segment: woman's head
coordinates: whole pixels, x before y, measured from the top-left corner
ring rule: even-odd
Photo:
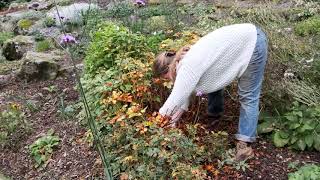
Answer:
[[[173,71],[173,68],[175,68],[175,61],[176,53],[174,52],[163,52],[159,54],[158,54],[154,63],[153,68],[154,73],[156,77],[161,77],[163,78],[172,80],[171,75]]]
[[[179,62],[183,57],[189,49],[189,47],[182,47],[177,53],[175,52],[169,51],[171,52],[163,52],[157,55],[156,60],[153,66],[154,73],[157,77],[161,77],[167,79],[171,79],[169,80],[174,81],[176,74],[176,67]]]

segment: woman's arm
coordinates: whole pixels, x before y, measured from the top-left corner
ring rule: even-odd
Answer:
[[[177,75],[172,92],[171,93],[167,100],[159,111],[161,115],[166,116],[171,116],[177,112],[181,107],[189,101],[189,98],[191,94],[195,88],[203,72],[199,72],[197,73],[193,72],[193,70],[187,66],[181,66]]]

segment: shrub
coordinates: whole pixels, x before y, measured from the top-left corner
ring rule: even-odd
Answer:
[[[93,38],[93,43],[91,43],[88,49],[87,55],[85,59],[86,69],[87,73],[92,73],[102,66],[108,68],[115,64],[115,61],[124,58],[124,56],[127,58],[142,58],[145,56],[144,53],[149,51],[149,49],[146,45],[146,38],[141,35],[132,33],[127,29],[125,27],[116,25],[112,23],[109,23],[104,26],[97,32]]]
[[[314,164],[307,164],[298,169],[298,171],[291,173],[288,174],[288,179],[291,180],[302,180],[306,179],[311,180],[315,180],[319,179],[320,175],[320,166],[318,166]]]
[[[295,26],[295,31],[298,35],[302,36],[313,35],[319,35],[320,33],[320,16],[316,16],[308,19],[299,23]]]
[[[44,41],[40,41],[36,42],[36,51],[38,52],[42,52],[47,51],[53,48],[54,46],[52,42],[50,41],[52,40],[42,40]]]
[[[28,29],[32,26],[33,22],[31,20],[27,19],[22,19],[18,21],[18,26],[19,28],[27,30]]]
[[[51,128],[47,133],[47,134],[41,137],[34,142],[29,147],[30,152],[36,162],[35,168],[36,167],[45,167],[53,152],[53,148],[59,144],[60,138],[57,136],[52,135],[55,134]]]
[[[298,103],[294,103],[294,105],[289,112],[285,113],[283,116],[268,118],[267,117],[263,118],[263,122],[259,125],[258,130],[259,133],[267,133],[272,132],[272,138],[274,143],[276,147],[283,147],[288,145],[297,150],[314,149],[320,151],[320,115],[320,105],[309,107],[305,105],[301,105]]]

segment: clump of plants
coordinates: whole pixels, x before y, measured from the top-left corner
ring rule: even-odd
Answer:
[[[100,30],[94,35],[93,40],[87,52],[86,63],[86,70],[82,80],[88,101],[101,133],[112,171],[113,176],[117,178],[122,177],[148,179],[152,178],[179,179],[203,179],[207,176],[203,166],[206,162],[210,163],[214,160],[207,157],[216,157],[220,155],[226,147],[227,137],[226,133],[210,133],[197,124],[188,126],[184,132],[178,128],[171,129],[167,127],[169,119],[160,115],[156,112],[159,107],[160,96],[165,92],[161,91],[162,84],[160,80],[152,78],[152,65],[155,57],[148,47],[146,41],[146,37],[142,35],[133,33],[123,27],[110,23],[101,26]],[[197,136],[198,131],[202,133],[204,138],[200,140]]]
[[[130,15],[134,12],[134,7],[133,3],[132,3],[125,1],[124,1],[114,4],[111,8],[110,7],[106,13],[107,16],[110,17],[115,18],[119,18],[126,17]]]
[[[30,28],[33,24],[33,22],[31,20],[27,19],[22,19],[18,21],[18,27],[21,29],[26,30]]]
[[[5,41],[13,37],[14,36],[13,32],[0,32],[0,48],[2,46]]]
[[[54,46],[51,40],[45,39],[47,40],[44,40],[36,42],[36,47],[35,47],[37,52],[44,52],[49,50],[53,48]]]
[[[97,70],[97,68],[103,67],[108,68],[114,65],[116,60],[121,60],[125,61],[125,58],[141,58],[145,57],[145,53],[148,52],[148,48],[146,45],[146,39],[144,36],[130,32],[127,28],[112,23],[108,23],[102,26],[101,25],[101,30],[96,33],[92,41],[95,42],[90,44],[88,50],[87,57],[85,58],[86,70],[89,73],[93,72]]]
[[[27,123],[25,116],[21,109],[21,105],[13,103],[6,108],[8,109],[3,110],[0,114],[0,144],[1,146],[5,146],[7,145],[12,147],[16,146],[21,139],[30,133],[31,128],[29,123]]]
[[[56,21],[52,18],[50,17],[46,17],[43,22],[43,25],[46,27],[51,27],[56,25]]]
[[[280,147],[289,146],[297,150],[316,149],[314,150],[320,151],[320,106],[318,105],[310,107],[296,102],[293,106],[290,111],[281,116],[268,118],[269,117],[262,118],[263,122],[259,125],[258,130],[259,133],[268,133],[272,132],[272,139],[276,147]]]
[[[33,143],[29,146],[29,148],[31,155],[34,159],[36,163],[35,167],[37,168],[40,167],[44,167],[46,166],[48,161],[51,157],[54,149],[59,143],[60,142],[60,138],[59,137],[54,135],[54,132],[51,128],[47,133],[47,134],[43,136],[38,139]]]
[[[288,175],[288,179],[291,180],[303,180],[301,179],[315,180],[319,179],[320,175],[320,166],[313,164],[308,164],[299,168],[296,172],[290,173]]]
[[[315,17],[308,18],[308,19],[298,23],[295,27],[295,33],[301,36],[314,35],[320,35],[320,16],[313,16]]]

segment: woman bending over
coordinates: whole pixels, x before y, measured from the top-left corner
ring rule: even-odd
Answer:
[[[162,116],[171,116],[171,122],[173,126],[179,120],[183,113],[188,109],[189,99],[192,93],[208,94],[208,116],[215,117],[221,116],[223,112],[223,89],[234,80],[238,79],[238,93],[241,106],[240,111],[238,133],[234,136],[237,140],[237,153],[235,157],[238,161],[253,157],[253,150],[248,144],[256,140],[256,132],[259,113],[259,100],[265,66],[267,59],[267,39],[265,33],[259,28],[252,24],[236,24],[220,28],[208,34],[200,39],[190,48],[184,47],[176,53],[164,52],[158,55],[154,64],[154,73],[158,76],[174,81],[174,85],[170,95],[159,111]]]

